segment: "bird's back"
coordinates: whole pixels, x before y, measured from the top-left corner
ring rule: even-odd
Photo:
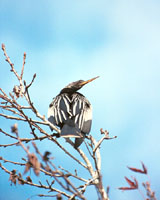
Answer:
[[[64,93],[60,94],[54,98],[52,102],[49,107],[48,114],[48,120],[55,125],[59,126],[61,129],[61,135],[65,138],[64,134],[65,135],[69,137],[80,137],[79,133],[80,134],[87,134],[90,132],[92,120],[92,110],[90,102],[81,94],[77,92],[76,92],[72,94]],[[75,132],[76,129],[76,134]]]

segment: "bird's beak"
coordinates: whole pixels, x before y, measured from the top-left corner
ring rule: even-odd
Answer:
[[[98,75],[97,77],[90,79],[86,81],[84,81],[81,83],[79,84],[82,86],[100,77]]]

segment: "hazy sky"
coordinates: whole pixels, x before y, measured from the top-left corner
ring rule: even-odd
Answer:
[[[105,185],[111,187],[110,196],[111,200],[132,200],[140,198],[138,192],[122,192],[117,190],[118,187],[127,185],[123,177],[133,175],[125,166],[141,167],[140,161],[143,161],[148,168],[153,189],[159,199],[160,172],[159,168],[160,162],[160,92],[159,88],[160,84],[160,2],[156,0],[112,1],[103,0],[95,1],[74,1],[70,0],[50,1],[40,1],[0,0],[0,42],[5,44],[9,55],[16,68],[19,73],[22,65],[23,52],[27,53],[25,73],[25,79],[30,82],[35,71],[37,76],[35,81],[30,91],[33,101],[42,114],[47,115],[48,105],[52,99],[64,86],[73,81],[81,79],[85,80],[99,75],[101,77],[80,90],[91,101],[93,108],[93,124],[91,133],[95,138],[99,139],[99,129],[101,128],[109,130],[111,136],[117,135],[118,139],[110,141],[105,141],[101,148],[102,158],[102,172]],[[22,199],[26,199],[32,195],[42,192],[29,187],[15,186],[9,186],[8,177],[4,172],[1,172],[0,187],[0,192],[3,200]],[[9,71],[9,67],[5,61],[2,50],[0,52],[0,67],[1,71],[0,86],[7,92],[11,91],[13,87],[17,83],[11,72],[8,76]],[[47,141],[44,141],[42,151],[48,150],[65,165],[62,161],[64,159],[62,153],[56,154],[58,148]],[[10,153],[11,149],[0,149],[1,154],[7,158],[14,159],[20,148]],[[7,123],[4,119],[0,118],[0,123],[3,128],[7,130],[13,122]],[[88,199],[94,199],[94,194],[89,190],[87,196]],[[143,176],[135,176],[139,178],[144,181]],[[68,170],[74,165],[67,165]],[[3,138],[4,143],[8,141]]]

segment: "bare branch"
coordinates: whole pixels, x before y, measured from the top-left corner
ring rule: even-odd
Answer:
[[[59,167],[59,168],[66,172],[68,175],[69,176],[71,176],[75,178],[84,182],[87,182],[87,180],[83,178],[76,175],[75,175],[67,170],[60,166]]]
[[[14,65],[11,61],[9,57],[6,52],[6,49],[4,44],[2,44],[2,49],[4,53],[5,58],[6,56],[6,61],[8,62],[11,67],[11,72],[13,72],[16,76],[19,81],[20,81],[20,77],[16,71],[14,67]]]
[[[58,128],[48,121],[44,115],[41,115],[32,100],[28,89],[32,86],[34,81],[36,77],[36,74],[33,75],[31,82],[27,85],[25,80],[23,80],[24,70],[26,59],[26,53],[24,53],[23,58],[23,62],[20,75],[17,72],[14,67],[14,66],[6,52],[5,46],[3,43],[2,48],[6,60],[9,64],[13,73],[19,81],[19,85],[15,85],[12,92],[7,95],[0,87],[0,96],[1,102],[0,107],[4,112],[0,114],[0,116],[10,120],[16,120],[16,122],[22,121],[22,123],[27,122],[30,131],[29,133],[33,135],[31,138],[20,137],[17,124],[14,124],[11,128],[12,133],[8,133],[0,128],[0,132],[5,136],[9,137],[15,141],[10,144],[0,144],[0,147],[10,147],[18,145],[23,148],[27,155],[27,159],[23,158],[24,163],[7,160],[7,159],[0,157],[0,161],[1,160],[6,163],[10,163],[15,166],[19,165],[25,168],[24,173],[27,173],[32,167],[36,176],[38,176],[40,172],[44,176],[49,176],[52,178],[52,182],[46,179],[46,186],[39,179],[39,184],[33,183],[31,177],[28,176],[26,180],[24,180],[21,174],[16,174],[16,170],[9,171],[9,170],[0,164],[0,168],[10,175],[10,179],[9,180],[15,184],[17,182],[20,184],[28,184],[28,185],[41,188],[46,189],[50,192],[55,192],[55,195],[47,195],[49,196],[56,196],[58,200],[58,195],[62,195],[66,197],[71,200],[77,197],[84,200],[87,198],[84,195],[84,194],[88,186],[93,185],[95,186],[98,195],[100,199],[105,200],[109,200],[109,199],[105,190],[102,182],[101,167],[101,163],[100,146],[105,139],[112,139],[117,137],[110,138],[108,132],[101,129],[101,133],[106,134],[97,142],[92,136],[85,136],[89,139],[89,143],[85,142],[86,148],[89,153],[89,157],[83,150],[79,148],[75,149],[74,144],[68,137],[65,141],[74,148],[71,153],[65,146],[60,143],[61,142],[58,138],[61,132]],[[58,167],[58,169],[49,155],[51,153],[47,151],[44,155],[41,153],[37,146],[33,141],[37,141],[38,142],[43,140],[47,139],[56,144],[58,148],[62,150],[64,154],[68,156],[75,161],[75,174],[71,172],[71,170],[64,169],[64,167]],[[85,170],[88,172],[89,178],[83,178],[79,176],[77,172],[77,166],[82,166],[84,171]],[[30,147],[26,147],[25,143],[32,142],[34,149],[35,153],[30,153],[29,148]],[[47,126],[56,132],[52,134],[49,134],[43,126]],[[79,182],[85,184],[77,186],[74,182],[75,178]],[[55,181],[60,189],[55,188],[52,186]],[[21,104],[19,99],[23,97],[23,102],[25,101],[24,105]],[[80,160],[72,153],[76,153],[80,156]],[[38,195],[41,196],[48,196],[43,194]],[[39,157],[41,161],[38,160]]]
[[[24,71],[24,67],[26,58],[26,53],[24,53],[23,58],[23,63],[21,73],[20,79],[22,80]]]
[[[36,77],[36,72],[33,76],[31,83],[28,85],[26,85],[26,81],[24,81],[25,89],[25,94],[27,92],[28,97],[30,102],[31,102],[30,97],[28,91],[29,87],[31,86],[34,81]]]
[[[107,130],[103,131],[102,127],[100,131],[102,132],[100,133],[105,135],[98,141],[98,142],[95,147],[93,151],[94,154],[99,147],[100,149],[100,146],[104,140],[114,139],[118,137],[117,136],[111,137],[109,137],[109,132]]]
[[[57,189],[50,186],[48,186],[41,184],[37,184],[27,181],[23,179],[17,175],[16,174],[16,178],[21,181],[24,183],[22,184],[28,184],[26,185],[34,186],[40,188],[46,189],[52,192],[56,192],[61,194],[69,198],[71,196],[67,194],[67,193]],[[0,163],[0,168],[6,172],[7,173],[11,175],[13,173],[7,169]]]

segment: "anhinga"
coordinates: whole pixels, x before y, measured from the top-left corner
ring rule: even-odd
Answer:
[[[90,132],[92,120],[92,108],[90,102],[80,93],[76,91],[80,89],[81,88],[86,84],[94,80],[100,76],[95,77],[86,81],[82,80],[81,80],[74,82],[71,83],[61,90],[59,95],[56,96],[53,100],[49,106],[48,113],[48,120],[55,125],[61,128],[61,132],[60,136],[65,137],[72,137],[76,138],[74,147],[76,148],[80,146],[84,139],[86,134]]]

